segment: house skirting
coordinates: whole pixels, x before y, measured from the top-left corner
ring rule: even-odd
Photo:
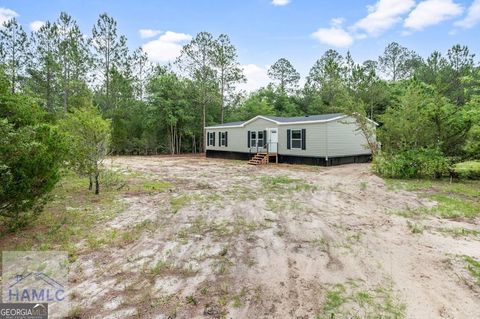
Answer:
[[[298,164],[303,164],[325,166],[330,166],[346,164],[357,163],[366,163],[371,161],[371,154],[364,154],[347,156],[335,157],[329,157],[327,161],[325,157],[311,157],[303,156],[287,155],[283,155],[279,154],[278,159],[279,163]],[[254,154],[245,153],[239,152],[223,151],[213,150],[206,150],[206,157],[213,158],[235,159],[240,160],[249,160]]]

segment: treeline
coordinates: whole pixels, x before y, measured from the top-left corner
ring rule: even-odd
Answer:
[[[380,123],[379,138],[384,152],[398,152],[416,148],[434,148],[449,156],[466,157],[475,155],[473,138],[478,130],[479,68],[475,63],[474,56],[466,46],[455,45],[444,54],[434,51],[427,59],[396,43],[389,44],[379,59],[356,63],[348,52],[345,56],[334,50],[328,50],[312,66],[304,85],[300,87],[300,75],[287,59],[281,58],[267,70],[272,83],[250,94],[238,90],[238,86],[245,78],[237,58],[236,48],[225,34],[215,37],[207,32],[198,33],[182,50],[181,54],[174,63],[164,66],[152,64],[141,48],[129,50],[126,37],[118,33],[117,22],[106,14],[101,14],[89,34],[83,33],[74,18],[63,12],[56,21],[45,23],[39,30],[28,35],[15,19],[6,22],[0,32],[0,58],[11,93],[16,93],[30,97],[49,114],[53,122],[62,118],[74,109],[91,106],[98,108],[104,118],[112,120],[111,152],[115,154],[146,154],[196,152],[203,151],[203,126],[224,121],[244,120],[259,114],[289,116],[335,112],[346,112],[364,115]]]

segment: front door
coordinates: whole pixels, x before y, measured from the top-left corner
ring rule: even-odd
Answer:
[[[278,128],[268,128],[267,131],[267,138],[269,150],[269,153],[277,153],[278,147]]]

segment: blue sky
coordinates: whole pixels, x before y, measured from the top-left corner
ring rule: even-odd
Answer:
[[[337,49],[344,54],[349,49],[357,62],[378,57],[389,42],[396,41],[425,57],[435,49],[445,52],[453,45],[458,43],[468,45],[473,52],[480,54],[480,0],[357,0],[353,1],[339,0],[332,1],[320,0],[203,0],[164,1],[142,0],[133,1],[95,0],[52,0],[46,1],[30,0],[0,1],[0,21],[15,15],[26,30],[36,29],[45,20],[55,20],[61,11],[66,11],[78,21],[84,33],[89,34],[99,14],[105,11],[117,20],[120,33],[127,35],[131,49],[142,45],[153,61],[165,63],[174,58],[183,44],[200,31],[208,31],[215,35],[227,33],[238,50],[239,58],[249,81],[243,88],[250,90],[269,82],[265,70],[279,58],[284,57],[290,60],[303,76],[307,74],[310,67],[329,48]]]

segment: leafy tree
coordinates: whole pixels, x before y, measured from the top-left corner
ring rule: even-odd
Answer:
[[[61,126],[70,142],[70,148],[69,161],[73,168],[80,174],[84,176],[88,176],[90,181],[89,188],[91,191],[94,181],[95,185],[95,194],[99,194],[100,188],[99,178],[103,162],[109,150],[111,131],[111,121],[103,119],[101,115],[97,109],[91,106],[86,106],[81,108],[73,109],[71,113],[66,114],[66,116],[61,122]]]
[[[0,133],[1,137],[0,150],[0,216],[5,219],[11,229],[24,226],[41,211],[42,206],[48,200],[47,195],[53,188],[60,177],[59,171],[64,159],[65,147],[64,140],[56,128],[46,122],[46,115],[43,110],[33,103],[31,99],[21,95],[8,93],[7,88],[3,86],[0,93]],[[9,82],[8,90],[12,89]]]
[[[304,93],[310,102],[308,108],[310,113],[340,112],[345,106],[346,100],[350,98],[345,79],[345,60],[336,50],[328,50],[320,59],[316,61],[309,73],[305,87]]]
[[[244,101],[240,105],[233,113],[228,120],[235,121],[243,121],[248,120],[258,115],[276,115],[275,109],[269,104],[265,98],[263,98],[261,94],[257,93],[251,95]]]
[[[59,40],[58,42],[59,35],[57,26],[47,21],[38,31],[33,33],[31,45],[34,47],[35,51],[33,58],[29,66],[28,71],[30,77],[29,86],[34,96],[39,98],[44,108],[50,112],[55,113],[59,106],[59,100],[60,94],[58,76],[60,69],[60,63]]]
[[[117,32],[117,22],[105,13],[100,15],[100,16],[92,31],[92,37],[93,47],[96,53],[96,64],[102,76],[102,90],[101,90],[105,97],[102,102],[102,106],[104,110],[110,110],[115,106],[111,100],[111,82],[112,70],[119,67],[126,59],[127,48],[126,45],[126,38],[123,36],[118,37]]]
[[[152,119],[159,130],[163,131],[168,140],[168,149],[171,154],[181,153],[183,143],[187,137],[191,137],[191,133],[189,129],[195,126],[194,120],[195,118],[191,111],[188,92],[191,88],[188,80],[181,79],[175,74],[159,68],[149,84],[148,88],[150,95],[150,104],[151,108],[157,116]],[[161,119],[160,123],[157,119]]]
[[[28,38],[22,27],[15,18],[11,19],[11,20],[4,22],[3,26],[0,30],[0,62],[5,65],[5,70],[10,82],[10,89],[12,93],[16,92],[19,86],[19,80],[21,80],[24,73],[29,55],[28,54],[28,47],[29,45]]]
[[[71,16],[63,11],[56,23],[58,35],[59,70],[58,78],[61,91],[63,110],[66,112],[69,108],[83,105],[89,101],[91,97],[87,84],[88,78],[88,73],[92,71],[93,63],[90,47],[90,41],[85,38],[76,21]]]
[[[202,130],[199,132],[200,138],[201,151],[205,150],[205,144],[203,130],[205,128],[207,119],[207,107],[214,105],[218,92],[212,52],[214,45],[214,40],[211,34],[207,32],[201,32],[189,43],[182,48],[181,55],[176,61],[177,65],[193,80],[197,88],[198,96],[197,104],[201,110],[201,116]]]
[[[153,69],[148,59],[146,52],[145,53],[141,47],[135,50],[132,55],[130,59],[132,67],[133,79],[134,94],[135,98],[141,101],[144,101],[146,96],[145,94],[147,83],[149,79],[152,74]]]
[[[329,49],[331,50],[326,51],[322,57],[319,60],[318,59],[310,70],[307,79],[306,86],[315,89],[320,90],[331,82],[341,82],[342,75],[344,66],[344,58],[335,50]]]
[[[221,101],[220,110],[220,122],[223,123],[227,96],[235,89],[235,84],[246,81],[237,58],[236,48],[232,45],[228,36],[222,33],[213,43],[212,58],[213,62],[213,66],[216,71],[216,76],[219,83]]]
[[[474,54],[471,54],[467,46],[454,45],[447,53],[448,64],[449,66],[447,81],[447,89],[445,93],[457,106],[461,106],[465,104],[467,100],[465,83],[462,78],[471,76],[474,70]]]
[[[279,82],[279,89],[283,92],[287,92],[297,86],[300,79],[300,75],[293,66],[288,60],[284,58],[280,58],[270,67],[268,71],[268,75],[271,79]]]
[[[412,75],[415,69],[419,64],[421,60],[419,56],[415,52],[408,49],[395,42],[391,42],[386,48],[383,55],[378,58],[378,64],[380,69],[390,80],[395,81],[402,79],[406,79]]]
[[[381,119],[384,125],[379,133],[385,149],[390,152],[405,151],[410,149],[427,148],[440,149],[446,154],[452,155],[460,153],[467,132],[471,125],[467,118],[461,114],[449,100],[442,96],[432,87],[418,81],[414,80],[397,84],[393,102],[387,109]]]

